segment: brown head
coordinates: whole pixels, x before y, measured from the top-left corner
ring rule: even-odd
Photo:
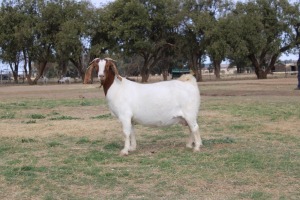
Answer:
[[[98,78],[100,79],[101,83],[103,86],[105,94],[106,95],[108,90],[113,83],[116,76],[120,81],[122,81],[122,77],[119,74],[116,66],[113,59],[107,58],[103,59],[105,60],[101,60],[98,58],[99,59],[94,59],[90,64],[86,72],[85,77],[84,83],[86,83],[90,80],[91,76],[91,71],[95,68],[97,72],[98,70]],[[92,68],[94,68],[93,69],[89,69]]]

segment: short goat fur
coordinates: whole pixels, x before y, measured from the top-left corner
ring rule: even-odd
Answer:
[[[91,77],[91,71],[94,69],[98,71],[98,76],[103,87],[110,111],[119,119],[122,124],[123,132],[125,136],[125,145],[121,152],[122,155],[128,155],[128,152],[136,150],[136,140],[132,122],[136,122],[140,124],[151,126],[167,126],[178,123],[189,126],[190,132],[190,136],[186,146],[190,148],[194,147],[194,151],[199,151],[202,144],[197,121],[200,104],[200,92],[195,78],[191,75],[183,75],[178,80],[174,80],[147,84],[142,84],[130,81],[120,76],[112,59],[103,59],[95,58],[90,64],[86,72],[84,83],[88,83]]]

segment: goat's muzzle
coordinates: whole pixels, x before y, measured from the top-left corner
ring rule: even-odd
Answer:
[[[103,75],[99,75],[98,77],[100,81],[100,82],[104,82],[105,80],[105,76]]]

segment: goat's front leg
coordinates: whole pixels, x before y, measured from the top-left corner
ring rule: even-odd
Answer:
[[[123,128],[123,132],[125,137],[125,142],[124,147],[121,151],[120,154],[123,156],[127,156],[128,154],[129,149],[130,151],[130,136],[132,127],[131,123],[131,119],[127,120],[129,119],[123,119],[125,120],[121,120]]]
[[[192,131],[190,131],[190,135],[188,141],[186,145],[187,148],[193,148],[194,139],[194,135],[193,135]]]
[[[130,146],[129,151],[135,151],[136,149],[136,145],[137,147],[136,143],[136,139],[134,129],[132,125],[130,136]]]

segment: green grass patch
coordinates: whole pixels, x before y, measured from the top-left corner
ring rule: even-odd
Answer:
[[[284,103],[286,102],[267,103],[269,104],[256,102],[255,103],[251,103],[243,102],[243,104],[214,104],[208,105],[208,109],[224,112],[234,115],[234,116],[246,118],[249,117],[266,117],[270,119],[272,121],[283,120],[287,120],[292,117],[295,117],[300,119],[300,104],[299,102],[295,103]]]
[[[121,149],[122,149],[122,145],[120,143],[114,142],[113,142],[106,144],[104,147],[104,149],[109,150],[117,151]]]
[[[40,114],[32,114],[31,113],[30,118],[35,119],[42,119],[46,118],[44,115]]]
[[[80,119],[80,118],[69,116],[59,116],[55,117],[49,118],[49,120],[75,120]]]
[[[273,196],[265,192],[261,191],[253,191],[251,192],[245,193],[240,195],[240,197],[247,199],[260,200],[266,200],[271,199],[269,200],[274,199],[271,197]]]
[[[18,102],[4,102],[0,103],[0,109],[13,110],[31,109],[42,108],[52,108],[64,106],[65,107],[72,107],[89,106],[93,106],[102,105],[106,103],[104,99],[94,98],[96,99],[84,99],[86,100],[78,99],[45,99],[33,100],[29,100]]]
[[[110,113],[108,114],[100,115],[93,117],[90,118],[92,119],[112,119],[112,117]]]
[[[5,111],[0,114],[0,119],[14,119],[16,114],[17,113],[7,110],[9,111]]]
[[[24,143],[31,143],[36,142],[36,140],[32,138],[25,138],[21,139],[21,142]]]
[[[60,142],[56,141],[52,141],[48,143],[48,146],[51,147],[56,147],[62,145]]]
[[[29,124],[35,124],[36,122],[36,120],[27,120],[29,121],[25,121],[22,123]]]
[[[79,139],[76,143],[77,144],[86,144],[91,142],[89,138],[85,137],[83,137]]]

